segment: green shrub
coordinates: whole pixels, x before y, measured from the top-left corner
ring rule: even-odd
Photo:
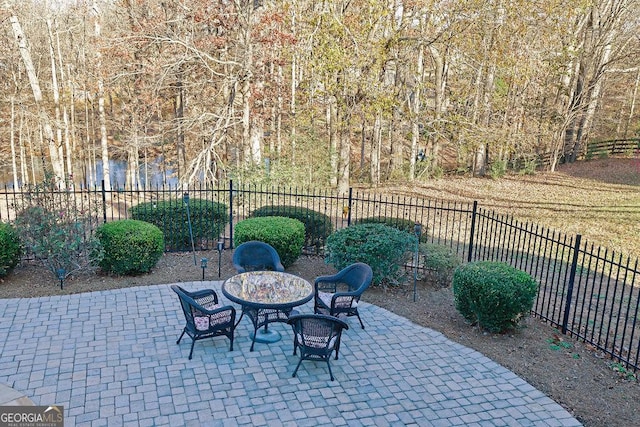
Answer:
[[[53,276],[58,279],[58,270],[64,270],[66,276],[82,271],[92,271],[101,257],[100,243],[95,235],[95,229],[100,223],[96,203],[88,208],[84,204],[84,200],[71,191],[59,190],[59,181],[48,172],[43,182],[26,188],[24,198],[16,201],[16,219],[14,223],[26,253],[30,253],[52,272]]]
[[[432,178],[436,179],[440,179],[444,177],[445,171],[443,167],[439,165],[434,165],[432,168]]]
[[[270,216],[266,217],[257,217],[251,218],[238,222],[234,228],[234,245],[237,246],[245,242],[255,240],[267,243],[274,247],[281,259],[282,264],[286,268],[292,265],[298,258],[301,255],[305,237],[305,228],[303,223],[296,219],[279,216]]]
[[[609,154],[606,148],[602,148],[599,144],[590,144],[587,146],[587,150],[585,154],[585,160],[591,160],[595,158],[599,158],[602,159],[607,158]]]
[[[528,314],[532,308],[537,292],[538,286],[534,279],[527,273],[512,267],[505,263],[484,261],[466,264],[457,268],[453,277],[453,291],[456,308],[468,321],[492,332],[502,332],[516,326],[522,318]]]
[[[444,245],[432,243],[420,243],[419,250],[424,260],[424,267],[433,277],[438,285],[445,287],[450,285],[455,270],[461,263],[460,257],[449,247]]]
[[[157,263],[163,254],[165,246],[162,231],[156,226],[147,222],[136,220],[120,220],[104,224],[98,228],[96,234],[102,244],[104,255],[99,265],[104,271],[121,275],[131,275],[149,272]]]
[[[497,160],[493,162],[492,162],[490,166],[488,174],[493,179],[498,179],[504,177],[507,171],[507,162],[502,160]]]
[[[326,215],[316,211],[302,207],[285,205],[277,205],[275,206],[265,206],[255,210],[251,213],[251,217],[279,216],[297,219],[303,223],[305,227],[305,236],[304,247],[316,246],[316,254],[322,246],[323,247],[327,237],[332,233],[332,225],[330,217]]]
[[[522,167],[519,171],[520,176],[521,175],[534,175],[536,174],[536,170],[538,165],[536,160],[532,159],[528,159],[530,160],[525,160]]]
[[[415,163],[415,175],[418,180],[425,182],[431,179],[441,179],[444,175],[445,171],[435,160],[432,156],[427,156],[424,161],[419,161]]]
[[[173,250],[191,250],[191,239],[188,220],[190,216],[194,242],[199,246],[202,240],[217,240],[229,220],[228,207],[224,204],[203,199],[194,198],[189,200],[189,215],[187,215],[187,207],[182,198],[162,201],[141,203],[131,208],[130,213],[132,219],[145,221],[154,224],[163,231],[166,246]]]
[[[327,238],[327,253],[325,261],[339,270],[355,262],[362,262],[371,266],[373,271],[373,284],[396,284],[403,279],[400,275],[400,268],[407,258],[407,254],[412,252],[417,240],[414,235],[380,223],[364,223],[350,226],[335,232]]]
[[[592,160],[594,157],[595,149],[594,151],[593,147],[588,146],[585,155],[584,159],[587,161]]]
[[[411,220],[402,218],[389,217],[381,216],[376,216],[372,217],[368,217],[359,219],[353,222],[355,225],[360,224],[383,224],[387,226],[392,227],[410,234],[415,234],[415,222]],[[426,242],[427,236],[426,229],[423,227],[421,231],[420,240],[422,242]]]
[[[5,223],[0,223],[0,278],[5,276],[19,263],[22,253],[22,249],[20,240],[14,227]]]

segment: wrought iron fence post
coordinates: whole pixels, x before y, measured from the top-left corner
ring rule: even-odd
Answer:
[[[106,223],[107,221],[106,201],[106,191],[104,178],[101,182],[102,203],[103,203],[102,207],[103,213],[103,223]]]
[[[197,265],[197,262],[195,252],[194,238],[193,236],[192,225],[190,215],[190,209],[189,205],[190,197],[188,191],[187,191],[183,193],[183,201],[186,206],[187,217],[188,223],[189,233],[192,251],[193,253],[194,265],[198,266]]]
[[[573,290],[577,268],[578,257],[581,241],[581,235],[577,234],[573,250],[572,265],[571,263],[569,280],[565,304],[563,320],[562,325],[562,333],[565,334],[567,333],[567,327],[569,319]]]
[[[419,223],[415,223],[414,228],[414,233],[416,237],[415,255],[414,262],[414,271],[413,294],[413,302],[416,302],[417,284],[417,275],[419,260],[419,248],[420,240],[422,229],[422,225]]]
[[[470,262],[472,261],[472,256],[474,243],[474,239],[476,220],[477,208],[478,202],[474,200],[473,205],[472,215],[471,222],[471,227],[469,241],[469,245],[467,261]]]
[[[233,248],[233,180],[229,180],[229,222],[230,226],[229,239],[230,239],[229,246],[231,248]]]
[[[353,189],[351,186],[349,189],[348,201],[347,220],[347,226],[350,226],[351,224],[352,203],[353,201],[352,195]]]

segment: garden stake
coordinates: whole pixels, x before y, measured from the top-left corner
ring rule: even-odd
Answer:
[[[183,196],[183,200],[186,206],[188,223],[191,245],[193,254],[194,264],[194,265],[198,266],[197,265],[194,242],[192,227],[190,216],[189,203],[189,194],[188,192],[184,192]]]
[[[419,255],[419,243],[421,232],[421,224],[415,222],[414,228],[414,232],[417,238],[416,244],[414,264],[414,283],[413,302],[416,302],[417,282],[417,274]]]

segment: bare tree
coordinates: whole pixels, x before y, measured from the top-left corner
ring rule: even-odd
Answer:
[[[8,0],[3,0],[2,6],[6,10],[10,12],[9,20],[15,41],[24,65],[30,84],[32,92],[36,105],[39,123],[43,131],[43,137],[47,142],[52,169],[54,174],[58,180],[60,186],[64,186],[65,174],[63,161],[59,153],[59,148],[54,134],[49,115],[44,105],[44,100],[39,81],[31,55],[27,38],[22,29],[22,27],[17,15],[13,10],[13,4]]]

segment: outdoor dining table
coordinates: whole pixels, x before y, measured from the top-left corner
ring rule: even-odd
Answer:
[[[242,314],[238,322],[238,324],[246,312],[253,325],[252,343],[250,351],[253,351],[255,342],[264,343],[272,343],[280,340],[281,336],[278,332],[268,328],[268,323],[279,322],[286,322],[292,313],[293,308],[308,302],[313,296],[313,287],[307,280],[289,273],[273,271],[251,271],[234,275],[223,282],[221,291],[231,301],[242,306]]]

